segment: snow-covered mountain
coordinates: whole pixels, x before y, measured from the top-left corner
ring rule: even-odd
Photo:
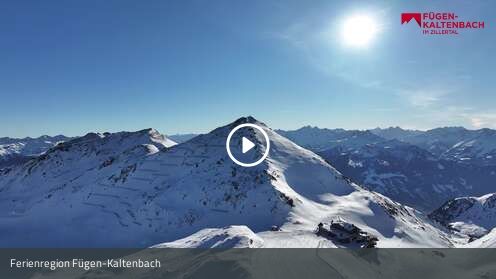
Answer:
[[[450,160],[473,166],[496,166],[496,130],[489,129],[469,130],[462,127],[445,127],[433,129],[427,131],[411,130],[406,130],[399,127],[392,127],[384,129],[378,128],[363,131],[357,130],[331,129],[323,129],[316,127],[306,126],[299,129],[291,131],[277,130],[278,133],[290,139],[296,143],[315,152],[331,149],[337,147],[344,149],[356,149],[368,144],[372,144],[389,140],[397,140],[414,145],[431,153],[436,157],[440,159]]]
[[[418,146],[442,158],[459,162],[471,165],[486,166],[496,166],[496,130],[489,129],[469,130],[462,127],[446,127],[429,130],[418,135],[398,139]]]
[[[316,152],[329,149],[336,147],[341,147],[347,149],[355,149],[367,144],[384,141],[384,139],[368,131],[367,131],[336,129],[323,129],[316,127],[306,126],[296,130],[290,131],[277,130],[277,133],[289,139],[303,147]]]
[[[490,166],[496,166],[496,130],[486,129],[482,129],[470,132],[470,137],[464,139],[458,142],[442,154],[442,157],[451,160],[459,161],[460,162],[471,165]]]
[[[138,162],[151,155],[175,144],[152,129],[135,132],[105,133],[101,134],[93,133],[58,144],[40,156],[35,158],[20,166],[12,166],[0,170],[0,191],[2,195],[0,206],[2,214],[0,218],[3,229],[0,235],[0,246],[50,247],[55,246],[91,246],[96,243],[103,245],[108,239],[102,229],[108,227],[116,229],[120,225],[118,216],[125,213],[127,201],[117,199],[119,193],[130,191],[127,187],[120,188],[115,184],[126,181],[129,174],[134,171]],[[109,242],[119,241],[121,235],[115,231],[115,240]],[[102,203],[98,203],[98,199],[109,199]],[[136,188],[136,193],[144,194]],[[114,211],[115,207],[120,209]]]
[[[263,240],[256,234],[246,226],[229,226],[222,228],[206,228],[182,239],[177,240],[152,246],[152,248],[263,248]]]
[[[452,160],[468,164],[485,166],[492,165],[496,165],[496,130],[486,128],[477,130],[469,130],[462,127],[447,127],[432,129],[427,131],[409,130],[405,130],[398,127],[392,127],[385,129],[376,128],[369,131],[385,139],[395,139],[415,145],[428,151],[437,156],[448,160]]]
[[[413,144],[437,156],[440,156],[456,144],[469,138],[472,131],[466,129],[462,127],[443,127],[429,130],[415,136],[409,137],[404,138],[400,140]]]
[[[492,191],[495,177],[495,167],[483,167],[466,165],[458,162],[437,157],[429,152],[414,145],[396,140],[390,140],[377,143],[368,144],[356,149],[338,147],[323,151],[317,152],[342,173],[370,189],[379,192],[400,202],[424,211],[429,212],[437,208],[446,201],[453,198],[470,195],[481,195]]]
[[[418,212],[395,202],[379,194],[363,189],[344,177],[318,155],[295,144],[251,117],[244,117],[230,124],[176,145],[151,129],[132,133],[90,134],[58,145],[39,157],[23,165],[4,169],[0,175],[1,209],[0,223],[3,229],[0,233],[0,246],[5,247],[117,247],[143,247],[192,236],[178,242],[187,243],[204,235],[211,246],[252,240],[264,247],[332,247],[349,245],[344,242],[316,235],[314,231],[319,223],[330,223],[334,220],[345,220],[362,231],[378,238],[377,247],[447,247],[452,245],[446,234],[432,225]],[[269,135],[271,146],[268,158],[256,167],[245,168],[235,165],[226,154],[225,141],[230,130],[239,124],[248,122],[262,126]],[[263,137],[257,130],[245,129],[234,135],[232,149],[240,149],[243,135],[254,142],[263,142]],[[264,151],[263,145],[258,145],[244,156],[254,158]],[[244,229],[228,228],[233,225],[245,225]],[[201,231],[208,228],[219,228],[208,231]]]
[[[429,217],[450,229],[474,239],[483,236],[496,227],[496,193],[492,193],[479,197],[462,197],[451,200],[447,202],[441,207],[430,214]]]
[[[452,127],[435,129],[424,132],[412,130],[404,130],[398,127],[385,129],[375,129],[368,131],[354,131],[321,129],[307,126],[297,130],[282,132],[298,144],[309,148],[320,155],[345,175],[365,186],[369,189],[379,192],[404,204],[429,212],[437,208],[445,202],[450,199],[462,196],[480,196],[492,191],[493,182],[496,177],[496,164],[492,164],[490,160],[494,151],[492,139],[494,131],[486,129],[474,131],[456,127]],[[388,140],[378,135],[394,139]]]
[[[390,140],[394,139],[403,141],[408,139],[408,138],[423,134],[425,132],[418,130],[413,130],[403,129],[399,127],[380,128],[378,127],[379,128],[370,129],[369,131],[374,134],[381,137],[382,138]]]
[[[71,138],[60,135],[52,137],[45,135],[37,138],[10,138],[6,137],[0,138],[0,168],[15,164],[20,164],[29,160],[30,159],[43,153],[58,143],[66,141]]]

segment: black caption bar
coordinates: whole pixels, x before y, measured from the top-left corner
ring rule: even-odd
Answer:
[[[496,249],[310,249],[158,249],[0,249],[1,278],[139,278],[253,278],[365,278],[369,279],[378,278],[428,279],[448,278],[452,279],[463,278],[496,278]]]

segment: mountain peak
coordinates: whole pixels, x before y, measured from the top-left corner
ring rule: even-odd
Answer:
[[[267,127],[264,123],[258,120],[251,116],[245,116],[239,118],[230,124],[228,125],[231,126],[237,126],[242,124],[246,124],[248,123],[263,126]]]
[[[219,127],[206,134],[201,135],[197,138],[203,139],[204,137],[217,136],[223,137],[227,137],[227,136],[231,130],[240,125],[245,124],[253,124],[265,129],[269,129],[265,123],[259,121],[253,117],[251,116],[247,116],[245,117],[241,117],[230,123]],[[259,134],[256,131],[255,134]]]

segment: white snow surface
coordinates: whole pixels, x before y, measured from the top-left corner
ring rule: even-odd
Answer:
[[[151,247],[152,248],[248,248],[258,248],[263,247],[263,240],[247,227],[245,226],[230,226],[222,228],[210,228],[204,229],[187,237],[171,242],[159,244]]]
[[[469,248],[496,248],[496,228],[492,230],[489,233],[482,237],[464,246],[464,247]]]

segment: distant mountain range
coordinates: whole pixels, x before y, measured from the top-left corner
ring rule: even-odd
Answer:
[[[385,129],[377,128],[369,130],[372,133],[384,139],[392,140],[391,139],[403,140],[419,135],[426,133],[424,131],[403,129],[399,127],[391,127],[387,128],[383,128]]]
[[[37,138],[12,138],[4,137],[0,138],[0,168],[3,167],[15,164],[20,164],[25,162],[32,158],[37,156],[43,153],[50,148],[56,145],[57,143],[69,140],[71,138],[60,135],[52,137],[44,135]]]
[[[487,129],[471,130],[457,127],[439,128],[423,132],[419,131],[404,130],[400,128],[376,129],[364,131],[355,131],[322,129],[314,127],[304,127],[294,131],[280,131],[278,132],[304,147],[309,148],[323,157],[345,175],[370,189],[384,194],[403,203],[428,212],[437,208],[447,200],[462,196],[479,196],[493,191],[496,174],[496,162],[493,158],[496,153],[496,131]]]
[[[172,136],[173,140],[152,129],[134,132],[92,133],[76,138],[45,138],[45,144],[24,148],[28,161],[9,164],[0,169],[0,225],[0,247],[145,247],[154,245],[165,247],[360,247],[363,235],[377,239],[376,247],[492,247],[496,242],[491,231],[494,225],[492,186],[496,173],[492,158],[494,131],[486,129],[473,131],[460,128],[441,128],[423,132],[392,128],[363,131],[306,127],[293,131],[272,130],[263,123],[251,117],[244,117],[203,135]],[[262,127],[270,135],[271,149],[268,158],[257,167],[245,168],[235,165],[226,154],[225,141],[229,130],[242,123],[253,123]],[[257,130],[249,129],[232,138],[233,148],[241,149],[241,138],[246,137],[257,146],[244,156],[257,159],[264,151],[262,135]],[[315,233],[320,224],[341,224],[342,233],[325,235]],[[20,140],[10,139],[5,145],[19,144]]]

